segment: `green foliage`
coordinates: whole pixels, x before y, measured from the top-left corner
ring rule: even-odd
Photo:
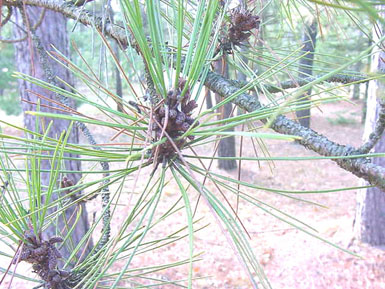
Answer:
[[[6,112],[7,115],[19,115],[21,112],[20,98],[19,97],[16,88],[16,79],[11,75],[15,69],[14,64],[14,53],[13,46],[5,43],[0,43],[0,100],[0,109]],[[5,37],[10,33],[2,33]]]
[[[269,126],[279,114],[291,113],[297,109],[303,109],[296,99],[314,85],[316,93],[308,105],[315,106],[338,100],[341,86],[323,84],[324,80],[367,58],[370,49],[356,47],[359,53],[346,55],[335,46],[325,53],[327,41],[334,44],[338,35],[325,28],[323,44],[316,52],[315,71],[321,75],[302,87],[295,87],[280,93],[271,93],[268,88],[279,85],[279,80],[291,80],[298,67],[301,47],[300,35],[309,15],[318,15],[316,5],[306,1],[269,1],[267,9],[255,3],[256,14],[264,8],[268,16],[261,27],[265,34],[263,49],[251,45],[242,51],[237,43],[231,43],[231,56],[227,58],[233,69],[247,74],[247,82],[209,110],[195,109],[196,104],[203,103],[202,89],[213,62],[227,52],[219,42],[224,30],[232,27],[232,13],[222,1],[187,1],[182,0],[154,1],[121,0],[121,18],[130,43],[119,62],[105,36],[97,31],[83,30],[72,35],[79,50],[73,45],[73,59],[60,59],[67,63],[69,71],[76,77],[76,86],[69,91],[30,76],[17,73],[18,77],[55,92],[59,96],[89,105],[95,111],[78,114],[53,114],[36,111],[26,113],[37,116],[35,132],[13,126],[29,136],[25,138],[0,133],[2,148],[1,162],[3,183],[9,180],[11,186],[5,188],[1,200],[0,215],[2,243],[18,252],[16,244],[28,244],[26,233],[31,225],[36,237],[63,214],[66,208],[101,194],[108,203],[103,206],[86,234],[70,256],[64,259],[64,267],[75,264],[66,281],[71,288],[95,288],[99,286],[111,288],[140,288],[170,284],[180,287],[193,288],[194,278],[192,267],[199,254],[194,251],[194,233],[206,226],[194,215],[191,197],[195,191],[211,213],[244,269],[253,287],[272,288],[250,244],[247,231],[228,198],[235,197],[313,237],[346,251],[324,239],[315,229],[282,208],[269,203],[255,192],[261,191],[298,201],[318,205],[299,198],[300,194],[333,192],[354,189],[350,188],[331,188],[325,191],[303,191],[272,188],[215,173],[202,161],[218,159],[212,151],[205,154],[197,152],[196,148],[208,144],[216,147],[218,140],[231,136],[248,139],[260,145],[258,150],[265,154],[265,160],[278,160],[269,154],[263,140],[267,138],[279,141],[296,141],[299,137],[267,133],[259,124],[262,119],[265,126]],[[66,143],[71,127],[57,139],[47,137],[50,126],[45,129],[40,127],[42,117],[71,120],[71,126],[91,125],[103,131],[107,145]],[[137,268],[132,264],[139,255],[187,238],[187,257],[170,264],[149,264],[144,268]],[[216,119],[216,110],[251,89],[255,90],[263,105],[261,109],[225,119]],[[60,180],[69,172],[63,162],[72,158],[67,154],[78,155],[86,168],[83,174],[80,182],[64,189],[60,185]],[[345,10],[325,4],[323,8],[340,13],[349,12],[339,20],[343,25],[356,24],[349,15],[354,14],[367,24],[373,18],[372,5],[357,1],[350,1],[361,9],[369,5],[366,12]],[[125,83],[124,112],[116,110],[114,105],[118,97],[111,88],[112,70],[116,65]],[[186,224],[174,232],[163,232],[149,239],[149,235],[160,225],[181,210],[186,217]],[[189,271],[187,280],[164,281],[154,277],[154,273],[187,264]],[[179,187],[180,198],[161,212],[159,204],[169,183]],[[91,253],[81,260],[76,255],[92,236],[95,245]],[[241,155],[235,159],[254,165],[261,157],[246,157]],[[50,180],[47,186],[40,185],[41,173],[50,173]],[[110,222],[117,228],[109,239],[98,231],[108,232]],[[51,162],[51,171],[41,171],[40,165],[43,160]],[[69,230],[60,236],[66,246],[72,235]],[[124,215],[117,219],[122,204],[128,207]],[[103,165],[105,161],[114,164],[114,168],[106,171]],[[15,155],[24,157],[19,165],[13,164]],[[320,25],[325,27],[330,19],[321,17]],[[84,192],[79,199],[70,197],[80,191]],[[279,10],[270,22],[272,9]],[[124,199],[124,192],[130,193],[130,200]],[[259,73],[255,72],[254,66],[263,67]],[[333,20],[338,20],[339,14],[332,13]],[[54,213],[48,215],[48,208],[55,208]],[[252,44],[256,39],[254,34],[248,41]],[[299,160],[288,157],[280,160]],[[228,133],[227,128],[237,128]],[[91,47],[88,39],[93,39]],[[360,26],[365,32],[367,27]]]

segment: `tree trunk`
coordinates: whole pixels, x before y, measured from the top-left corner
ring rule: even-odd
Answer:
[[[381,245],[385,245],[385,192],[375,187],[361,190],[357,193],[357,206],[354,227],[355,234],[357,238],[366,243],[377,246]],[[369,86],[367,105],[367,112],[365,124],[364,140],[366,141],[373,130],[379,111],[379,102],[383,103],[385,100],[385,84],[380,80],[371,80]],[[371,70],[374,72],[385,73],[385,64],[382,59],[385,59],[385,51],[380,51],[376,47],[376,51],[373,55],[371,66]],[[384,134],[380,140],[374,148],[374,152],[385,152],[385,138]],[[385,158],[373,158],[372,162],[378,165],[385,166]]]
[[[358,100],[360,96],[360,84],[357,84],[357,83],[353,85],[352,99],[354,100]]]
[[[355,83],[353,86],[352,99],[354,100],[358,100],[360,97],[360,85],[359,83]],[[360,71],[362,66],[362,62],[360,61],[358,61],[354,66],[354,71],[358,72]]]
[[[52,45],[68,57],[69,53],[69,45],[67,36],[66,19],[62,14],[46,10],[44,16],[44,18],[40,26],[36,29],[36,34],[39,38],[44,48],[48,51],[52,50]],[[68,256],[72,253],[74,248],[89,229],[85,204],[82,203],[77,206],[73,206],[66,210],[65,214],[58,218],[58,226],[51,225],[45,232],[47,237],[57,235],[66,234],[68,227],[70,229],[76,218],[76,214],[80,208],[82,212],[80,219],[76,225],[72,235],[72,240],[67,241],[61,250],[62,256]],[[47,81],[42,65],[40,64],[38,51],[34,47],[34,42],[30,39],[19,43],[15,43],[15,59],[17,70],[25,74],[31,75],[39,79]],[[38,96],[30,91],[32,91],[51,99],[56,100],[54,94],[47,90],[25,81],[19,80],[19,92],[22,100],[27,100],[28,102],[22,101],[22,105],[23,111],[27,111],[36,110],[36,105],[31,103],[38,103]],[[69,71],[61,65],[53,60],[49,59],[49,64],[52,69],[54,74],[68,83],[72,83]],[[65,120],[54,119],[48,136],[55,138],[68,128],[69,122]],[[27,13],[30,28],[34,25],[42,14],[42,9],[35,7],[27,7],[26,15]],[[66,170],[81,171],[81,161],[65,160]],[[24,114],[24,123],[26,128],[33,131],[35,130],[35,117],[30,115]],[[58,107],[53,103],[40,98],[41,107],[40,110],[46,112],[59,113],[61,112],[51,108],[43,107],[46,105],[53,107]],[[75,144],[79,142],[79,131],[74,127],[68,141]],[[14,19],[17,24],[27,30],[23,23],[22,16],[18,9],[14,14]],[[80,173],[70,173],[65,176],[76,184],[81,177]],[[49,183],[49,173],[44,173],[41,175],[42,185],[45,186]],[[22,38],[25,34],[15,26],[13,33],[16,38]],[[48,161],[43,161],[40,169],[50,169],[50,165]],[[49,119],[44,119],[45,127],[48,125]],[[75,102],[71,100],[72,107],[75,107]],[[53,207],[50,212],[51,213],[57,210]],[[67,155],[73,157],[79,157],[75,155]],[[55,199],[59,198],[56,194]]]
[[[315,49],[316,45],[317,27],[317,21],[314,19],[310,26],[306,25],[304,33],[303,42],[304,47],[302,49],[302,54],[308,53],[305,57],[300,58],[299,65],[299,78],[305,78],[312,75],[314,56]],[[310,103],[307,108],[296,111],[297,118],[301,125],[308,128],[310,127]],[[305,94],[299,97],[299,105],[308,104],[309,99],[310,101],[311,87]]]
[[[117,109],[119,112],[123,112],[124,111],[123,106],[123,97],[122,82],[121,78],[120,71],[116,65],[115,70],[115,75],[116,79],[115,80],[116,92],[117,96],[122,100],[117,102]],[[116,42],[112,45],[114,45],[114,53],[117,59],[117,61],[120,61],[120,50],[117,42]]]
[[[235,157],[236,152],[235,151],[235,137],[231,136],[220,140],[218,146],[218,156],[223,157]],[[230,160],[218,159],[218,167],[225,170],[231,170],[237,168],[237,164],[235,160]],[[226,77],[228,77],[228,66],[225,62],[225,55],[220,60],[216,61],[215,66],[216,71],[222,74]],[[218,109],[221,119],[225,119],[230,117],[232,113],[233,107],[231,102],[229,102]],[[218,103],[223,100],[220,95],[216,94],[215,96],[217,104]],[[227,131],[234,131],[234,127],[226,130]]]
[[[205,93],[206,107],[207,109],[211,109],[213,107],[211,94],[209,89],[207,88],[205,88]]]
[[[364,125],[366,117],[367,103],[369,88],[369,83],[371,82],[366,82],[365,85],[364,99],[364,103],[362,111],[361,121]],[[368,66],[371,67],[372,59],[373,58],[369,55],[367,59],[368,59]],[[371,45],[371,39],[369,39],[367,44],[369,48]]]
[[[123,103],[123,96],[122,81],[120,73],[118,66],[115,66],[115,87],[116,95],[121,99],[117,101],[117,110],[120,112],[124,112]],[[120,62],[120,49],[118,43],[114,40],[113,47],[113,51],[115,55],[117,62],[121,63]],[[108,2],[108,12],[111,23],[114,23],[114,12],[111,5],[111,2]]]
[[[356,83],[353,85],[352,100],[358,100],[360,97],[360,83]],[[362,62],[360,61],[358,61],[354,66],[354,71],[358,72],[360,71],[362,66]]]
[[[237,80],[242,82],[246,82],[247,80],[247,76],[242,71],[238,71],[236,72],[237,76]],[[244,114],[244,110],[243,110],[239,107],[237,107],[237,115],[241,115]],[[242,56],[242,61],[247,64],[248,62],[247,58],[244,56]],[[241,49],[242,52],[245,53],[247,51],[245,47],[243,46]]]

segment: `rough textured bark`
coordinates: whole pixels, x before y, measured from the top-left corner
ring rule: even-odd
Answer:
[[[355,233],[357,238],[366,243],[377,246],[381,245],[385,245],[385,190],[375,187],[357,191],[357,203],[356,216],[354,224]],[[370,143],[378,128],[378,119],[383,117],[383,111],[385,104],[385,84],[380,80],[374,80],[369,83],[369,87],[367,103],[367,112],[365,125],[364,140]],[[376,72],[385,73],[385,64],[383,60],[385,57],[385,52],[377,50],[372,59],[372,71]],[[385,152],[385,137],[382,132],[382,136],[374,147],[374,152]],[[372,163],[385,168],[385,158],[375,158]]]
[[[310,25],[306,25],[304,33],[303,42],[304,47],[302,49],[302,54],[307,54],[299,60],[299,79],[308,77],[312,75],[314,56],[315,46],[316,48],[317,25],[317,21],[315,19]],[[305,109],[297,110],[296,115],[301,125],[305,127],[310,127],[310,117],[311,113],[310,109],[310,105]],[[299,104],[307,103],[310,99],[311,91],[311,87],[305,94],[299,97]]]
[[[333,159],[340,167],[352,173],[357,176],[366,180],[372,185],[385,189],[385,168],[377,165],[364,158],[347,158],[350,156],[354,156],[362,153],[353,147],[338,144],[319,134],[313,130],[304,127],[298,123],[284,116],[280,115],[275,119],[270,128],[279,133],[301,137],[298,143],[311,150],[316,152],[321,155],[328,156],[347,157]],[[229,97],[239,89],[233,85],[233,82],[214,72],[209,72],[205,81],[205,85],[215,92],[225,97]],[[244,93],[242,93],[232,100],[233,103],[249,112],[264,109],[257,97]]]
[[[223,157],[235,157],[236,152],[235,151],[235,136],[230,136],[232,137],[227,137],[220,140],[218,146],[218,156]],[[231,102],[229,102],[219,108],[218,110],[221,119],[225,119],[230,117],[232,113],[233,107]],[[218,159],[218,167],[225,170],[231,170],[237,168],[237,164],[235,160],[230,160]],[[226,77],[228,77],[228,65],[224,62],[225,56],[220,59],[221,60],[216,61],[215,66],[216,71],[222,74]],[[217,104],[218,103],[223,100],[222,95],[216,94],[215,96]],[[234,127],[226,130],[227,131],[234,131]]]
[[[57,48],[65,55],[69,55],[69,50],[66,25],[66,18],[62,14],[51,11],[46,11],[42,22],[36,31],[36,35],[40,38],[41,42],[44,47],[48,51],[52,49],[51,45]],[[61,230],[65,236],[67,228],[70,228],[76,218],[76,212],[80,209],[82,209],[81,217],[72,234],[72,242],[68,241],[61,251],[64,256],[68,256],[84,235],[88,230],[88,224],[86,208],[84,203],[71,207],[58,219],[58,227],[52,226],[46,231],[47,236],[59,235]],[[20,42],[15,44],[15,62],[18,71],[47,81],[44,70],[40,62],[38,51],[34,48],[34,44],[30,38],[29,41]],[[25,81],[19,80],[19,91],[22,100],[27,100],[22,102],[23,111],[36,110],[36,105],[38,98],[35,93],[42,95],[50,99],[55,99],[54,94],[49,91]],[[50,59],[50,63],[55,75],[67,82],[72,83],[69,71],[61,65]],[[67,121],[55,119],[48,136],[55,137],[60,136],[61,133],[68,128],[69,122]],[[29,25],[33,25],[39,18],[42,14],[42,9],[37,7],[28,7],[26,13],[28,15]],[[26,129],[35,130],[35,117],[30,115],[24,114],[24,121]],[[72,161],[67,160],[65,164],[67,170],[76,171],[81,171],[81,161]],[[41,107],[41,111],[52,112],[59,112],[52,108],[44,107],[45,105],[55,107],[53,103],[40,99]],[[77,128],[73,128],[72,132],[69,138],[68,142],[73,143],[79,143],[79,134]],[[21,27],[25,27],[23,23],[22,16],[19,11],[15,11],[14,15],[14,19]],[[81,174],[77,173],[69,173],[66,177],[75,183],[80,179]],[[14,33],[15,38],[20,38],[25,34],[15,26]],[[49,174],[45,172],[42,176],[43,185],[48,185]],[[48,161],[42,161],[42,169],[49,169],[50,165]],[[44,119],[46,126],[50,120]],[[72,101],[73,108],[76,104]],[[78,157],[72,154],[71,157]],[[51,212],[55,211],[54,207]]]

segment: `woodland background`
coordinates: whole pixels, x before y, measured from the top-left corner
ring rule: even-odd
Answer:
[[[213,141],[197,146],[196,152],[210,172],[225,177],[225,183],[240,187],[234,180],[245,182],[244,193],[251,196],[258,195],[258,201],[269,204],[266,210],[259,210],[250,202],[232,195],[227,198],[237,211],[235,219],[241,220],[252,247],[273,288],[385,288],[385,263],[383,247],[385,243],[385,176],[384,147],[385,107],[383,97],[383,44],[381,40],[384,23],[382,1],[261,1],[229,1],[223,22],[230,28],[232,9],[240,5],[260,17],[259,27],[251,31],[251,37],[230,51],[223,49],[215,61],[207,55],[208,69],[233,81],[216,88],[215,80],[196,85],[200,90],[199,109],[208,109],[227,97],[226,89],[233,93],[245,84],[267,74],[260,85],[246,91],[274,110],[267,116],[273,118],[282,113],[302,126],[299,130],[276,126],[275,132],[303,137],[304,142],[248,137],[242,134],[248,124],[234,125],[220,145]],[[94,28],[103,22],[120,26],[125,20],[118,2],[63,3],[59,2],[27,1],[29,21],[38,25],[29,33],[19,8],[3,0],[2,20],[7,19],[7,11],[13,10],[11,20],[1,27],[0,58],[0,89],[3,195],[8,191],[6,183],[11,170],[25,171],[27,154],[16,151],[6,136],[23,139],[29,134],[25,129],[36,130],[35,117],[23,112],[36,109],[39,98],[44,116],[44,105],[63,109],[63,105],[47,101],[41,95],[56,100],[57,95],[30,78],[14,74],[18,71],[60,86],[50,78],[41,56],[38,42],[56,57],[69,56],[75,67],[71,70],[56,68],[57,62],[50,59],[46,61],[57,77],[68,80],[79,95],[87,95],[87,100],[71,99],[68,107],[76,108],[79,115],[106,122],[110,119],[104,109],[100,110],[97,103],[113,109],[112,115],[117,116],[122,112],[138,117],[136,105],[148,92],[145,61],[126,44],[115,40],[127,37],[109,28],[99,34]],[[250,280],[208,206],[201,202],[194,217],[194,254],[201,253],[189,267],[192,256],[188,249],[189,230],[184,209],[176,210],[170,218],[162,218],[176,204],[181,200],[181,188],[170,173],[154,214],[157,224],[146,235],[143,242],[161,244],[138,253],[134,250],[129,268],[135,268],[137,275],[128,272],[116,288],[242,288],[251,288]],[[93,235],[91,243],[103,237],[101,218],[91,230],[96,216],[101,216],[101,202],[107,192],[93,187],[97,183],[102,184],[102,172],[95,169],[97,161],[87,161],[86,152],[80,164],[61,159],[67,171],[59,168],[58,173],[73,180],[73,189],[81,188],[87,200],[74,201],[75,212],[83,207],[74,232],[64,232],[62,237],[70,235],[76,245],[90,229]],[[120,196],[112,205],[111,236],[119,235],[122,226],[130,212],[126,206],[147,190],[149,182],[146,178],[136,180],[134,175],[127,175],[127,182],[110,182],[110,194]],[[115,132],[100,124],[91,122],[86,125],[105,156],[98,155],[102,163],[114,147],[132,140],[126,136],[112,140]],[[9,273],[1,282],[4,288],[29,288],[39,281],[28,264],[19,262],[17,272],[26,278],[11,278]],[[235,117],[234,123],[244,116],[248,107],[235,99],[236,106],[226,103],[218,109],[218,120]],[[290,215],[316,229],[318,235],[330,244],[301,232],[302,224],[290,225],[270,213],[277,209],[281,217]],[[112,93],[91,95],[80,70],[93,71],[91,78]],[[4,273],[15,254],[15,246],[10,246],[8,229],[1,230],[6,248],[1,256]],[[131,1],[140,4],[143,22],[143,35],[153,39],[151,21],[147,23],[149,7],[153,1]],[[94,278],[113,280],[119,273],[128,271],[124,258],[115,262],[109,269],[112,275],[98,276],[96,266]],[[339,149],[328,151],[328,143],[307,138],[308,127],[332,141]],[[56,119],[50,135],[57,138],[70,124],[67,120]],[[79,143],[83,149],[88,148],[89,137],[76,130],[68,143]],[[359,154],[372,161],[333,162],[329,156],[349,157]],[[48,236],[57,235],[60,225],[59,214],[72,214],[59,205],[56,228],[43,231]],[[123,159],[109,163],[109,169],[103,172],[122,172]],[[198,202],[199,194],[189,190],[188,197],[192,208]],[[154,168],[150,166],[141,169],[140,176],[150,176]],[[179,1],[160,1],[159,8],[170,7]],[[216,191],[218,183],[214,181],[206,183],[207,190]],[[68,170],[83,170],[87,176],[85,182],[78,173],[70,174]],[[250,117],[250,121],[264,132],[263,123]],[[316,81],[299,97],[300,88],[312,81]],[[155,269],[151,266],[160,262],[165,264],[182,263]],[[161,27],[166,35],[174,27],[170,24]],[[53,176],[42,172],[42,179],[46,178],[46,187]],[[85,9],[101,18],[93,18],[82,14]],[[71,253],[70,247],[60,249],[64,257]],[[18,145],[30,148],[31,142],[23,140]],[[25,191],[20,188],[19,199],[26,198]],[[136,98],[129,87],[134,87],[140,96]],[[13,168],[4,166],[12,159],[15,163]],[[193,9],[203,4],[191,0]],[[283,88],[283,93],[271,93],[278,87]],[[217,146],[219,159],[212,158]],[[131,233],[140,239],[139,229]],[[280,111],[288,102],[291,109]],[[292,161],[289,157],[301,157],[305,159]],[[10,223],[2,216],[4,228]],[[330,78],[317,82],[330,72]],[[277,190],[277,195],[263,188]],[[106,248],[115,247],[112,240]],[[81,275],[85,266],[75,272]],[[291,103],[293,94],[299,99]],[[220,134],[212,131],[212,139]],[[190,183],[182,178],[184,187]],[[122,97],[122,102],[110,95]],[[255,283],[268,287],[260,280]],[[60,179],[55,181],[59,191]],[[67,149],[68,156],[76,156]],[[86,255],[93,249],[86,247]],[[55,288],[46,281],[47,288]],[[98,174],[87,174],[94,169]],[[48,7],[45,13],[39,7]],[[91,185],[82,188],[82,182]],[[261,278],[256,272],[252,277]],[[13,1],[21,5],[24,1]]]

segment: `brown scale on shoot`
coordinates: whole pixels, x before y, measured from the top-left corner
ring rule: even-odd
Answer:
[[[42,239],[41,232],[37,237],[32,228],[24,233],[25,242],[21,250],[18,251],[14,259],[13,263],[24,261],[32,264],[33,271],[44,281],[44,288],[49,289],[65,289],[69,287],[65,285],[65,280],[69,277],[69,272],[58,269],[58,261],[61,257],[61,254],[55,246],[55,244],[63,242],[62,237],[52,237],[47,241]]]
[[[256,15],[252,15],[250,11],[239,7],[232,10],[230,17],[231,22],[228,30],[228,34],[221,41],[220,47],[216,50],[218,51],[223,50],[227,53],[232,53],[233,46],[239,46],[243,42],[247,41],[251,35],[251,30],[255,29],[259,29],[260,21],[260,17]]]
[[[177,88],[169,91],[164,105],[159,106],[154,112],[154,119],[152,125],[152,129],[155,133],[155,142],[166,136],[165,132],[169,135],[176,147],[180,150],[182,149],[187,140],[186,138],[178,139],[181,135],[187,131],[193,124],[198,125],[198,124],[192,116],[192,112],[198,105],[194,100],[190,100],[191,94],[188,88],[182,98],[181,94],[187,82],[181,78]],[[171,141],[168,139],[157,147],[153,148],[152,154],[154,158],[157,158],[156,162],[158,163],[166,161],[175,156],[176,151]],[[193,140],[194,136],[188,136],[188,139]],[[165,133],[162,134],[163,129]]]

